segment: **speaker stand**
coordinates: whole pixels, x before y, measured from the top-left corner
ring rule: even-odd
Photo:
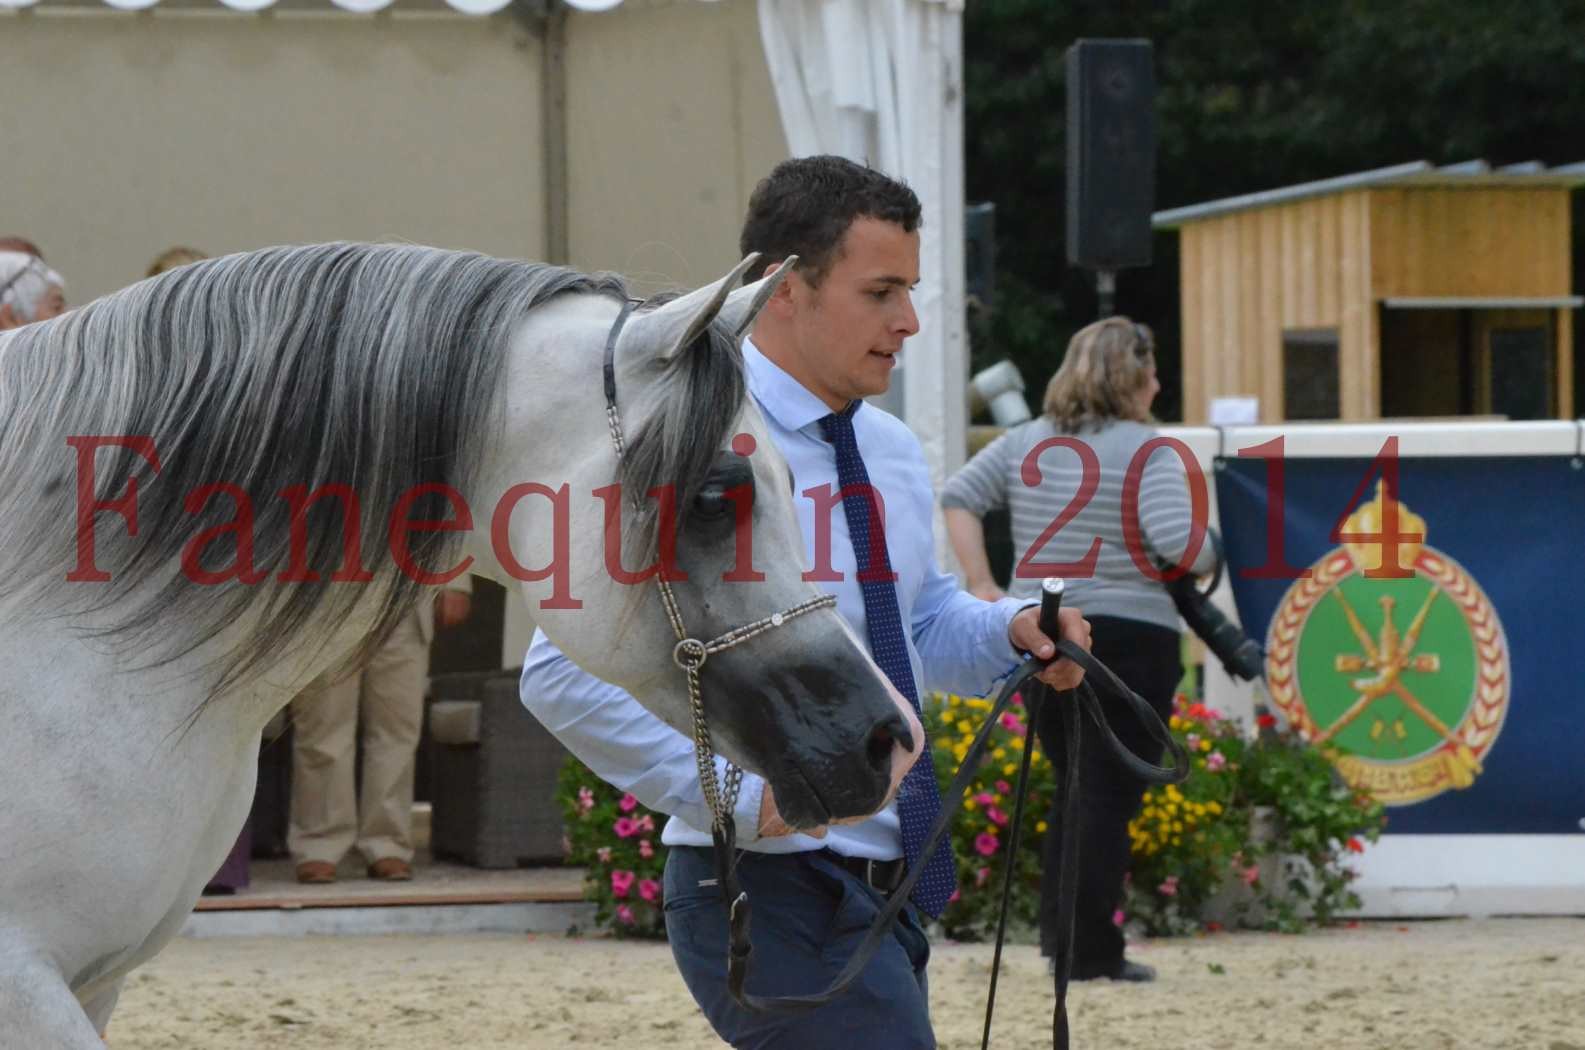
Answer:
[[[1109,318],[1114,315],[1115,281],[1115,271],[1109,270],[1097,270],[1095,273],[1098,298],[1098,312],[1101,319]]]

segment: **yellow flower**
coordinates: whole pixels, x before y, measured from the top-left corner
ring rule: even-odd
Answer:
[[[963,808],[968,811],[973,811],[977,808],[977,804],[971,797],[963,803]]]
[[[1015,750],[1022,750],[1025,745],[1025,740],[1021,737],[1014,737],[1010,742],[1010,746]]]
[[[1047,831],[1048,825],[1046,821],[1039,821],[1036,825],[1036,829],[1037,833],[1043,833]]]
[[[962,698],[956,695],[952,695],[948,697],[948,705],[954,707],[960,706],[963,703]]]
[[[973,728],[970,722],[966,720],[959,720],[956,726],[959,732],[968,736],[972,737],[973,733]]]
[[[1212,748],[1212,742],[1208,739],[1202,739],[1200,742],[1199,750],[1203,752],[1209,752]]]
[[[1004,748],[997,747],[992,751],[992,758],[998,760],[1002,759],[1006,757],[1006,752]]]
[[[1006,763],[1002,768],[1003,776],[1012,776],[1016,773],[1018,766],[1013,763]]]
[[[1207,803],[1207,808],[1213,815],[1219,815],[1223,812],[1223,808],[1219,802],[1213,801]]]

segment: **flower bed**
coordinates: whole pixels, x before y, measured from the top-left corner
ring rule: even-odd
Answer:
[[[1180,697],[1168,728],[1190,754],[1191,772],[1184,784],[1150,788],[1129,828],[1134,863],[1118,918],[1151,935],[1182,934],[1230,921],[1248,921],[1269,928],[1290,930],[1332,921],[1338,912],[1358,904],[1346,858],[1377,837],[1386,823],[1382,805],[1344,783],[1327,755],[1263,715],[1256,736],[1216,710]],[[1012,803],[1010,789],[1027,733],[1021,704],[994,729],[992,750],[975,777],[953,835],[959,870],[959,893],[942,919],[948,934],[969,940],[994,934]],[[1039,907],[1040,847],[1056,782],[1052,765],[1036,750],[1010,907],[1012,923],[1034,925]],[[986,699],[935,697],[927,713],[940,780],[945,789],[991,704]],[[1245,887],[1244,893],[1227,894],[1228,887]]]
[[[1185,783],[1149,789],[1130,828],[1134,864],[1119,919],[1150,935],[1182,934],[1233,921],[1289,931],[1331,921],[1338,912],[1357,905],[1347,858],[1378,836],[1386,821],[1381,805],[1343,783],[1327,755],[1263,716],[1255,736],[1211,708],[1180,698],[1169,728],[1191,756],[1191,772]],[[664,936],[661,889],[665,852],[659,843],[661,817],[599,780],[573,758],[561,772],[557,796],[566,817],[569,863],[587,867],[586,894],[597,906],[597,922],[623,936]],[[987,755],[975,772],[952,832],[960,887],[941,919],[948,936],[970,940],[993,936],[1015,809],[1012,789],[1029,733],[1026,708],[1017,699],[992,732]],[[1036,749],[1009,907],[1011,923],[1029,929],[1038,921],[1042,843],[1055,784],[1052,764]],[[940,784],[945,791],[991,706],[988,699],[938,695],[927,700],[925,715]]]
[[[647,811],[633,795],[620,792],[595,776],[575,758],[568,757],[560,773],[556,797],[563,811],[567,836],[567,863],[586,867],[585,897],[596,903],[596,923],[622,936],[665,937],[661,887],[666,852],[658,840],[665,816]]]

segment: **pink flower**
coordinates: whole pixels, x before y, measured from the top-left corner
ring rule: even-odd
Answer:
[[[1000,719],[1000,723],[1004,729],[1022,735],[1024,726],[1018,717],[1010,712],[1004,712]]]
[[[617,906],[616,913],[616,918],[625,925],[634,925],[636,921],[634,913],[626,904]]]
[[[637,833],[639,829],[637,823],[630,818],[626,817],[622,817],[617,819],[613,825],[613,831],[620,838],[625,839]]]
[[[987,792],[980,792],[974,796],[974,800],[978,805],[988,806],[992,805],[996,800],[995,796]]]
[[[956,903],[957,901],[961,899],[961,891],[955,888],[948,900],[948,904]]]
[[[610,872],[610,879],[613,897],[622,898],[627,896],[636,878],[635,872],[618,869]]]
[[[619,809],[624,813],[628,813],[638,806],[638,801],[635,796],[630,793],[625,793],[619,802]]]
[[[1252,865],[1239,872],[1239,877],[1247,885],[1253,886],[1259,880],[1260,872],[1258,865]]]
[[[986,814],[988,819],[999,826],[1005,826],[1008,821],[1007,815],[995,805],[987,807]]]
[[[1119,908],[1115,910],[1112,917],[1112,921],[1115,926],[1122,927],[1125,922],[1125,916],[1123,910]]]
[[[1015,707],[1023,707],[1024,705],[1022,700],[1021,693],[1015,693],[1011,699],[1011,705]]]
[[[1178,877],[1174,875],[1166,878],[1158,887],[1158,892],[1165,896],[1175,896],[1178,888]]]
[[[1190,733],[1186,735],[1185,742],[1186,747],[1190,750],[1197,750],[1201,739],[1197,733]]]
[[[654,851],[651,840],[646,838],[641,840],[639,844],[639,853],[642,859],[649,859],[653,857]]]
[[[660,897],[661,885],[653,879],[644,879],[639,882],[638,889],[639,895],[642,900],[653,903]]]
[[[1011,786],[1006,780],[999,780],[994,783],[997,791],[1003,794],[1007,794],[1011,792]]]
[[[581,812],[586,813],[594,807],[595,801],[592,791],[586,786],[579,788],[578,797],[578,804]]]
[[[611,859],[611,847],[599,847],[596,852],[600,862],[605,863],[609,863]]]
[[[634,822],[635,830],[639,832],[651,833],[655,830],[652,816],[646,813]]]
[[[991,869],[987,867],[981,867],[976,872],[975,880],[977,887],[983,887],[989,880],[991,873]]]
[[[1212,751],[1205,760],[1207,769],[1213,771],[1218,771],[1224,768],[1226,764],[1226,758],[1220,751]]]
[[[974,849],[983,856],[992,856],[999,847],[999,840],[997,836],[988,832],[981,832],[974,841]]]

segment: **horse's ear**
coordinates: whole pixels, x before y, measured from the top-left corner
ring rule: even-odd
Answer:
[[[732,293],[720,311],[720,317],[732,331],[735,340],[741,340],[749,331],[759,314],[781,283],[792,270],[798,260],[798,256],[792,255],[787,258],[774,273]]]
[[[654,357],[662,361],[669,361],[699,338],[721,311],[733,288],[758,258],[758,254],[751,254],[720,279],[652,310],[634,315],[622,330],[618,350]]]

